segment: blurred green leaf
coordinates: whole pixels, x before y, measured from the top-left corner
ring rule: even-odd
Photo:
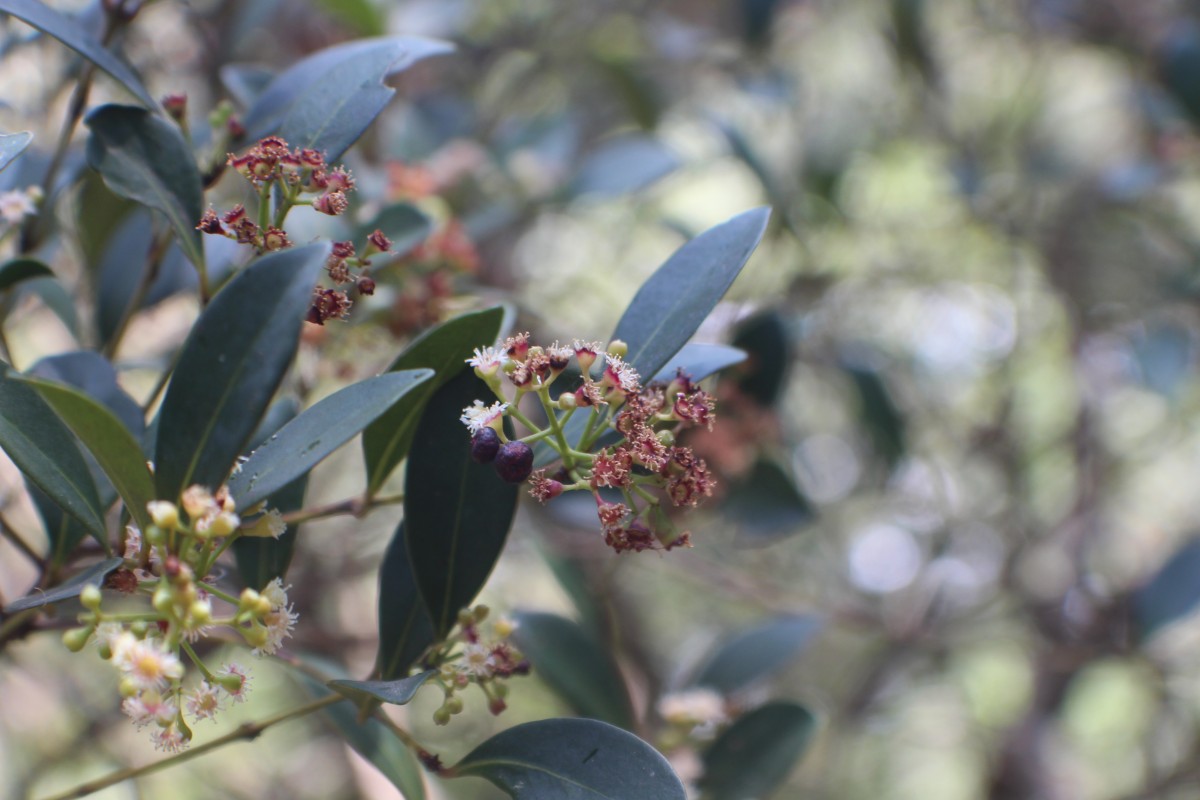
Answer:
[[[397,257],[404,256],[426,240],[433,230],[433,220],[426,214],[410,203],[393,203],[386,207],[367,224],[360,226],[356,233],[356,240],[363,240],[375,230],[381,230],[392,242],[391,255]]]
[[[632,734],[601,721],[578,719],[551,719],[517,725],[492,737],[463,758],[453,769],[454,775],[483,777],[519,800],[598,800],[603,797],[618,800],[685,800],[687,794],[665,758],[655,749]]]
[[[103,257],[109,250],[109,242],[121,229],[122,225],[135,210],[150,214],[142,205],[115,193],[106,184],[103,176],[93,170],[83,170],[79,178],[77,191],[73,198],[74,232],[85,262],[89,269],[98,272],[101,266]],[[149,222],[143,224],[145,228],[144,237],[148,245],[151,234]]]
[[[416,388],[363,431],[363,451],[367,470],[369,495],[376,493],[394,469],[408,454],[421,413],[429,399],[446,381],[463,371],[465,362],[476,348],[492,344],[498,335],[503,318],[503,307],[498,306],[459,316],[423,334],[411,343],[389,367],[389,371],[431,369],[435,376]]]
[[[726,517],[734,521],[743,535],[761,543],[792,535],[815,520],[817,513],[787,470],[773,459],[760,457],[754,463],[749,473],[728,488],[721,510]]]
[[[0,170],[4,169],[26,149],[33,140],[33,134],[27,131],[10,134],[0,134]]]
[[[606,648],[576,622],[554,614],[534,612],[521,612],[516,615],[517,627],[511,636],[522,653],[528,657],[538,676],[581,716],[601,720],[628,730],[635,726],[635,716],[628,690],[617,665]]]
[[[264,444],[254,451],[229,482],[230,492],[239,508],[249,508],[307,472],[327,456],[362,430],[415,387],[432,377],[433,371],[425,369],[386,373],[351,385],[322,400],[285,425]]]
[[[787,327],[781,315],[775,311],[765,311],[748,318],[739,324],[732,343],[747,353],[747,359],[736,372],[736,382],[741,391],[763,407],[772,407],[777,403],[784,390],[792,356],[792,349]]]
[[[390,100],[396,91],[383,83],[384,78],[398,73],[424,58],[449,52],[454,48],[449,43],[414,37],[388,37],[354,41],[322,50],[297,63],[281,74],[264,90],[247,113],[244,123],[251,140],[277,132],[293,147],[313,148],[325,152],[329,162],[336,161],[357,140]]]
[[[75,438],[50,407],[31,386],[20,380],[7,364],[0,362],[0,446],[26,477],[67,513],[80,522],[93,537],[107,549],[104,515],[88,465],[78,447]]]
[[[438,674],[438,670],[431,669],[409,677],[390,681],[371,681],[335,680],[326,684],[333,690],[354,701],[363,702],[378,701],[389,704],[404,705],[411,701],[421,686],[432,676]]]
[[[735,693],[787,666],[800,652],[820,629],[822,624],[819,618],[812,616],[788,616],[771,620],[736,635],[719,648],[698,671],[691,683],[696,686],[708,686],[725,695]]]
[[[70,333],[78,338],[79,334],[79,326],[78,317],[73,298],[56,278],[34,278],[25,282],[22,286],[23,290],[37,295],[42,301],[59,319]]]
[[[379,649],[375,665],[384,681],[406,677],[413,664],[435,640],[434,629],[417,584],[407,549],[405,527],[403,520],[394,533],[380,566],[378,609]]]
[[[1167,89],[1191,119],[1194,127],[1200,125],[1200,26],[1192,21],[1184,21],[1183,24],[1173,26],[1165,41],[1159,58],[1161,79]]]
[[[159,413],[155,455],[157,496],[174,499],[188,486],[196,483],[215,488],[226,480],[235,460],[250,438],[296,352],[301,325],[310,303],[312,289],[328,255],[329,244],[316,244],[265,255],[235,276],[212,300],[195,324],[183,348]]]
[[[89,165],[103,176],[108,187],[118,194],[143,204],[164,214],[175,232],[177,244],[194,264],[202,266],[204,255],[200,232],[195,229],[203,212],[202,182],[193,156],[178,127],[140,107],[105,105],[91,111],[84,120],[93,133],[88,141],[87,154]]]
[[[257,98],[276,77],[276,72],[257,64],[228,64],[220,68],[219,74],[221,82],[232,97],[243,108],[250,108]]]
[[[907,451],[907,427],[904,417],[894,401],[881,374],[869,367],[857,365],[843,365],[851,379],[859,398],[859,418],[877,453],[890,467],[894,467]]]
[[[371,0],[316,0],[317,5],[326,11],[334,19],[350,28],[356,33],[363,36],[381,36],[386,29],[384,12]]]
[[[115,79],[146,106],[153,108],[156,104],[134,72],[123,62],[107,50],[78,24],[74,19],[64,16],[39,0],[0,0],[0,11],[6,12],[59,41],[84,57]]]
[[[93,565],[48,591],[38,591],[10,603],[4,610],[6,615],[21,611],[46,605],[77,597],[87,585],[101,585],[105,576],[123,564],[123,559],[114,557]]]
[[[584,157],[567,190],[572,197],[584,196],[611,197],[636,192],[654,183],[677,169],[681,163],[679,157],[658,139],[645,135],[625,135],[600,143],[598,147]]]
[[[1200,606],[1200,541],[1192,541],[1180,548],[1155,575],[1133,594],[1133,608],[1136,621],[1143,637],[1147,637],[1170,623],[1187,615]]]
[[[469,605],[481,589],[494,566],[507,539],[517,501],[518,486],[502,481],[491,466],[475,463],[470,457],[471,438],[459,418],[463,409],[477,399],[491,396],[491,391],[465,364],[458,374],[446,382],[429,400],[414,435],[406,469],[404,512],[407,547],[416,581],[438,636],[444,637],[456,623],[458,612]]]
[[[808,710],[796,704],[785,702],[772,702],[751,711],[738,719],[712,743],[703,755],[705,771],[701,784],[704,800],[744,800],[748,798],[766,798],[783,783],[805,750],[815,730],[816,721]]]
[[[0,293],[24,281],[39,278],[48,277],[53,278],[53,271],[42,262],[32,258],[20,257],[8,261],[0,265]]]

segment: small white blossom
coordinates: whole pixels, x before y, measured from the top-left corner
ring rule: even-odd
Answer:
[[[475,400],[473,406],[464,408],[460,421],[466,425],[469,431],[473,435],[489,425],[493,421],[502,415],[509,405],[498,401],[489,406],[485,406],[482,400]]]
[[[180,753],[188,747],[189,741],[178,731],[173,726],[159,731],[154,734],[152,739],[156,748],[164,752],[171,753]]]
[[[217,673],[218,676],[237,676],[240,680],[240,686],[235,690],[231,690],[222,683],[222,687],[235,703],[240,703],[245,701],[249,689],[250,681],[250,677],[246,669],[235,662],[231,662],[220,669]]]
[[[28,193],[19,189],[0,193],[0,218],[12,225],[20,224],[26,216],[36,214],[36,207]]]
[[[717,725],[725,722],[728,718],[723,697],[717,692],[709,688],[699,687],[665,695],[659,701],[656,707],[660,715],[669,723],[683,725]]]
[[[284,587],[280,578],[276,577],[259,593],[270,603],[272,610],[282,608],[288,604],[287,590],[291,588],[290,584],[286,587]]]
[[[175,720],[178,711],[173,702],[163,696],[157,691],[150,690],[125,699],[121,706],[123,712],[130,717],[135,726],[140,729],[153,722],[163,727],[168,726]]]
[[[627,393],[635,393],[640,391],[640,377],[635,369],[621,358],[610,354],[605,354],[606,364],[605,376],[614,382],[623,391]]]
[[[176,655],[163,649],[152,640],[126,640],[123,635],[118,638],[117,646],[113,652],[113,662],[133,683],[139,689],[163,689],[172,681],[180,679],[183,674],[183,666]]]
[[[480,678],[490,678],[494,672],[494,661],[490,648],[480,643],[471,643],[464,646],[460,664],[460,670],[465,673]]]
[[[473,357],[466,359],[468,364],[486,374],[495,374],[509,359],[505,352],[492,347],[475,348]]]
[[[263,617],[263,623],[267,632],[267,639],[262,645],[254,650],[255,655],[273,655],[282,644],[283,640],[290,636],[298,619],[298,614],[289,606],[285,608],[281,607],[270,612]]]
[[[215,686],[204,680],[200,685],[188,693],[187,708],[189,712],[196,720],[211,719],[215,720],[216,715],[220,708],[221,698]]]

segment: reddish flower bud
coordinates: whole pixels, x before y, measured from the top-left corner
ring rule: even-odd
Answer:
[[[483,464],[492,463],[496,458],[502,444],[497,433],[492,427],[482,427],[472,438],[470,456],[476,463]]]
[[[346,192],[354,189],[354,180],[345,170],[340,167],[329,172],[325,177],[325,188],[332,192]]]
[[[501,446],[495,458],[494,465],[499,476],[505,481],[511,483],[519,483],[525,481],[532,472],[534,456],[533,450],[528,444],[518,441],[511,441]]]
[[[370,296],[374,294],[376,287],[376,282],[371,278],[367,276],[361,276],[357,282],[356,287],[360,295]]]
[[[236,116],[231,116],[226,124],[227,129],[233,139],[238,140],[242,138],[246,135],[246,130],[240,121]]]
[[[494,697],[489,700],[488,708],[491,714],[498,715],[508,708],[506,703],[502,698]]]
[[[380,252],[388,252],[392,246],[392,242],[383,234],[381,230],[377,229],[368,236],[368,243]]]
[[[334,242],[332,246],[332,256],[341,259],[352,258],[355,254],[355,249],[352,241],[342,241],[340,242]]]
[[[204,214],[195,229],[207,234],[215,234],[220,235],[226,233],[215,211],[210,207]]]
[[[163,97],[161,101],[165,111],[176,121],[182,123],[186,119],[187,96],[184,92],[177,94],[170,94]]]

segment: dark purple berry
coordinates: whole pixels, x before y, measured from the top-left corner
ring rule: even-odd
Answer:
[[[507,482],[514,483],[519,483],[527,479],[532,472],[534,456],[532,448],[528,445],[519,441],[511,441],[501,446],[495,460],[495,468],[500,477]]]
[[[500,440],[496,431],[489,427],[483,427],[472,437],[470,456],[476,463],[485,464],[494,461],[500,449]]]

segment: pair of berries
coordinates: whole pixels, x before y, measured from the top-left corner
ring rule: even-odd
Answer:
[[[526,443],[519,441],[501,442],[498,433],[491,427],[482,427],[471,439],[471,458],[476,462],[482,464],[492,463],[498,475],[505,481],[511,483],[521,483],[529,477],[533,469],[534,455],[532,448]]]

